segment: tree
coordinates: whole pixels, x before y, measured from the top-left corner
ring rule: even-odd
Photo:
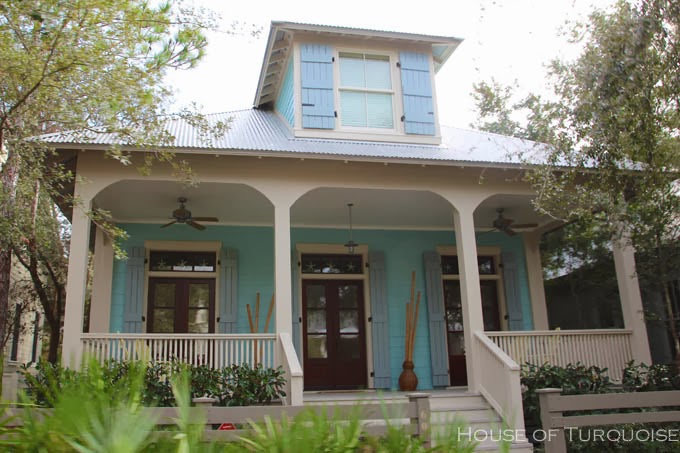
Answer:
[[[554,92],[551,102],[545,102],[536,96],[511,104],[511,93],[497,86],[482,84],[475,86],[480,115],[479,124],[484,128],[501,124],[506,133],[547,143],[544,162],[533,162],[527,177],[539,193],[535,203],[538,210],[567,222],[578,221],[583,235],[601,234],[631,240],[643,259],[638,262],[638,274],[665,294],[670,328],[679,352],[667,282],[676,278],[680,263],[680,256],[675,245],[680,237],[680,202],[677,184],[680,154],[680,3],[676,0],[641,0],[628,2],[621,0],[609,12],[597,10],[591,14],[587,23],[575,25],[571,37],[583,45],[583,52],[573,61],[554,61],[550,67]],[[510,118],[521,109],[528,113],[524,124],[503,122],[497,119]]]
[[[12,251],[18,252],[30,273],[38,293],[46,289],[47,279],[54,288],[51,311],[57,316],[56,309],[63,295],[63,280],[55,275],[63,270],[64,252],[54,245],[54,217],[46,196],[58,197],[62,185],[73,176],[54,157],[53,150],[40,141],[39,136],[43,133],[70,130],[81,131],[84,141],[101,133],[115,133],[124,145],[157,149],[172,139],[162,126],[168,115],[172,93],[163,82],[167,70],[191,68],[202,58],[206,44],[205,30],[214,26],[214,18],[205,11],[187,6],[180,0],[149,2],[142,0],[23,0],[0,3],[0,162],[4,161],[0,174],[3,185],[0,195],[0,338],[4,338],[7,327],[9,281]],[[190,177],[190,169],[169,152],[148,153],[142,170],[148,171],[154,160],[170,163],[179,175]],[[93,221],[113,235],[120,232],[107,223],[104,214],[92,212]],[[125,165],[131,162],[120,147],[109,149],[108,154]],[[208,127],[202,117],[185,111],[180,113],[208,132]],[[219,124],[209,131],[224,131],[224,125]],[[50,346],[51,359],[56,360],[55,347]],[[76,204],[79,200],[64,200]],[[26,198],[32,191],[36,196]]]

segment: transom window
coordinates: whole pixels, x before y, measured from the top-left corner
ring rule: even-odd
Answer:
[[[352,127],[390,129],[394,128],[393,100],[394,94],[389,56],[359,53],[339,52],[340,83],[339,90],[341,117],[341,123],[343,127]]]

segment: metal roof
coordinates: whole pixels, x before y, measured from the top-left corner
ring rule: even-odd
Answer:
[[[214,124],[218,121],[230,121],[230,128],[223,136],[206,140],[202,138],[197,129],[182,119],[172,119],[167,122],[167,131],[174,136],[174,143],[169,147],[178,152],[199,153],[268,155],[287,157],[312,157],[334,159],[356,158],[375,161],[413,161],[446,164],[469,164],[507,166],[516,166],[523,163],[517,154],[539,156],[542,146],[532,141],[473,130],[441,126],[442,145],[425,145],[382,142],[328,139],[295,138],[292,132],[281,118],[275,112],[256,109],[249,109],[208,115],[207,120]],[[96,148],[114,145],[125,146],[125,142],[113,134],[88,132],[86,136],[82,133],[66,132],[43,135],[41,139],[58,148]]]

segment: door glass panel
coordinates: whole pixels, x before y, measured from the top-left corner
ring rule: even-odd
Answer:
[[[209,333],[209,308],[200,308],[198,309],[190,309],[188,313],[188,333]]]
[[[175,307],[175,303],[176,299],[175,295],[176,283],[156,283],[154,291],[154,300],[153,302],[155,307],[167,307],[165,308]]]
[[[328,357],[326,335],[307,335],[307,352],[308,358],[313,359],[324,359]]]
[[[338,287],[339,308],[347,309],[348,308],[358,308],[357,286],[353,285],[342,285]]]
[[[487,331],[496,331],[500,330],[500,319],[498,306],[497,283],[496,281],[481,281],[481,291],[484,328]]]
[[[359,333],[359,315],[358,311],[354,310],[339,310],[339,329],[340,333]]]
[[[460,294],[460,283],[457,281],[447,281],[444,285],[445,306],[447,327],[447,331],[462,331],[463,329],[462,306]]]
[[[321,310],[316,309],[314,310],[307,310],[307,333],[326,333],[327,329],[326,324],[326,310]]]
[[[152,333],[174,333],[175,319],[175,310],[173,309],[156,308],[153,312],[154,319],[153,320],[153,328]]]
[[[360,339],[359,335],[343,335],[345,334],[339,336],[338,343],[338,353],[339,359],[343,360],[354,359],[358,359],[361,357],[360,344]]]
[[[307,300],[306,298],[307,308],[325,308],[326,306],[325,287],[321,285],[308,285],[306,288],[306,292]]]
[[[450,332],[448,334],[448,350],[449,355],[463,355],[465,351],[464,346],[464,336],[462,332],[458,333],[458,332],[454,333]]]
[[[194,308],[208,308],[209,304],[210,288],[208,283],[190,283],[189,290],[189,307]]]

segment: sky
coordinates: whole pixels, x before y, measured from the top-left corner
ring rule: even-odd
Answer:
[[[191,3],[203,5],[219,14],[221,31],[210,34],[206,57],[195,69],[170,73],[168,81],[175,91],[176,107],[184,107],[195,101],[205,114],[245,109],[252,107],[271,21],[287,21],[458,37],[465,39],[437,74],[435,80],[441,125],[467,128],[475,120],[474,101],[471,95],[473,83],[495,79],[504,84],[517,83],[519,95],[530,92],[547,93],[545,64],[555,58],[572,58],[578,54],[578,48],[559,33],[566,21],[584,19],[593,6],[603,8],[613,4],[612,0],[424,0],[407,2],[400,0],[344,0],[337,2],[314,0],[265,1],[261,0],[195,0]],[[234,22],[262,28],[259,36],[226,34]]]

